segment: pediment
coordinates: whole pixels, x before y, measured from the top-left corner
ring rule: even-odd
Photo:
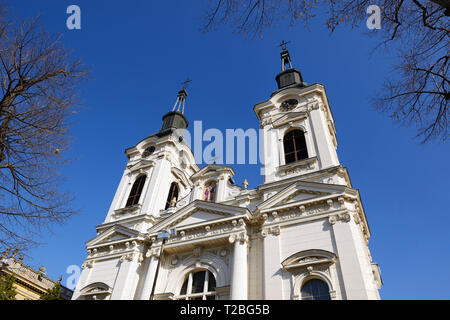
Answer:
[[[140,160],[134,164],[127,167],[127,169],[128,169],[132,172],[138,171],[142,169],[147,169],[145,168],[151,167],[155,165],[154,161],[142,159]]]
[[[108,285],[102,282],[97,282],[90,284],[82,289],[80,291],[80,295],[83,296],[102,295],[106,295],[111,294],[112,290]]]
[[[207,212],[202,210],[198,210],[191,215],[182,220],[174,226],[179,227],[191,225],[205,222],[223,219],[229,217],[233,216],[229,214],[213,213]]]
[[[308,266],[318,264],[333,263],[338,259],[334,253],[325,250],[317,249],[313,249],[311,250],[307,250],[293,254],[282,262],[283,269],[287,269],[300,268]]]
[[[212,176],[216,175],[217,176],[224,172],[228,172],[232,177],[235,173],[234,171],[230,166],[211,164],[206,166],[196,173],[192,175],[192,179],[200,178],[201,177]]]
[[[330,194],[331,193],[317,191],[313,191],[304,189],[297,189],[297,190],[276,204],[279,205],[291,203],[295,203],[301,201],[307,200],[319,197],[320,196],[325,196]]]
[[[303,119],[307,117],[307,113],[305,112],[290,112],[286,114],[285,114],[274,121],[273,122],[272,124],[274,128],[282,126],[291,122],[297,121]]]
[[[229,218],[238,217],[251,214],[246,208],[208,202],[197,200],[179,210],[175,213],[165,218],[153,226],[147,231],[150,233],[154,233],[171,228],[189,227],[202,224],[207,222],[212,223]]]
[[[192,182],[188,179],[183,171],[177,168],[173,167],[172,169],[171,167],[171,171],[174,176],[187,188],[187,187],[192,185]]]
[[[281,190],[258,206],[259,211],[270,208],[277,207],[285,205],[294,204],[299,204],[303,202],[311,201],[317,198],[325,197],[334,194],[338,194],[344,191],[345,187],[337,185],[330,185],[326,184],[314,183],[303,181],[298,181]]]
[[[88,241],[86,244],[88,247],[95,246],[112,242],[115,242],[137,237],[140,233],[138,231],[125,227],[121,225],[115,225],[110,228],[104,231],[98,235],[94,238]]]

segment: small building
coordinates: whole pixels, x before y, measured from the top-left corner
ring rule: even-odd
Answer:
[[[8,248],[2,255],[0,262],[0,276],[12,274],[15,278],[16,300],[39,300],[41,295],[45,293],[49,289],[54,287],[60,280],[54,281],[47,277],[45,267],[43,266],[37,271],[23,263],[23,255],[20,255],[17,259],[18,249],[15,250],[10,257],[9,254],[10,250]],[[70,300],[72,296],[73,291],[61,285],[61,298],[64,300]]]

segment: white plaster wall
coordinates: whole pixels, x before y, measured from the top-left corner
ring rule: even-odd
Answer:
[[[102,282],[106,284],[112,288],[114,286],[119,267],[119,259],[113,259],[109,260],[100,261],[96,262],[93,267],[91,276],[90,277],[89,282],[84,285],[85,286],[91,283],[98,282]]]
[[[336,253],[333,244],[329,226],[327,220],[323,219],[284,227],[281,230],[281,259],[280,263],[291,255],[301,251],[313,249],[320,249]]]

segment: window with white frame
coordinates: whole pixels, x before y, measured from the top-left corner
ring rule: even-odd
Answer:
[[[179,300],[215,300],[216,293],[215,290],[216,284],[216,280],[213,274],[208,270],[197,271],[191,272],[186,277],[178,297]]]

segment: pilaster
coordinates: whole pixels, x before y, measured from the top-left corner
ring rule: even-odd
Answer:
[[[148,260],[147,269],[145,273],[144,283],[140,295],[139,300],[149,300],[150,298],[154,283],[160,254],[160,248],[152,248],[147,251],[146,256]]]
[[[133,299],[135,292],[137,284],[138,278],[138,269],[140,261],[139,262],[138,252],[134,252],[125,255],[120,258],[120,265],[115,285],[112,293],[111,300],[129,300]]]
[[[230,243],[234,244],[233,257],[232,271],[231,278],[231,300],[248,300],[248,255],[247,246],[248,238],[245,232],[236,235],[230,236],[229,241]]]

